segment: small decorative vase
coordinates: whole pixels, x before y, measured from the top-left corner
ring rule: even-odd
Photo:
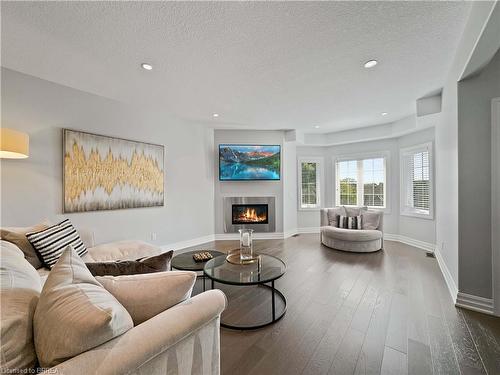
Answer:
[[[254,230],[250,229],[239,229],[240,237],[240,258],[241,262],[247,262],[253,260],[253,246],[252,235]]]

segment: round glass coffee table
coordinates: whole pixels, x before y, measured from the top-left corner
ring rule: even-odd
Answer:
[[[171,267],[177,270],[192,271],[196,272],[203,271],[204,267],[207,262],[197,262],[193,259],[193,255],[200,252],[205,251],[209,252],[214,258],[213,259],[219,256],[225,255],[225,253],[219,251],[213,250],[198,250],[196,251],[191,251],[179,254],[174,256],[171,261]],[[205,290],[205,277],[206,276],[202,275],[203,285],[203,290]]]
[[[284,275],[286,271],[286,265],[281,259],[267,254],[260,254],[257,262],[246,264],[235,264],[227,262],[225,255],[209,260],[204,267],[204,275],[210,279],[213,290],[216,282],[232,288],[227,294],[229,307],[223,314],[221,322],[221,327],[240,330],[258,329],[274,323],[283,317],[286,311],[286,298],[280,291],[275,288],[275,281]],[[252,291],[244,291],[237,288],[249,286],[258,286]],[[270,301],[271,308],[266,307]]]

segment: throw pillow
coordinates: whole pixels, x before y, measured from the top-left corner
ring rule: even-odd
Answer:
[[[37,360],[33,339],[33,317],[42,287],[38,273],[26,260],[22,251],[12,243],[1,240],[0,245],[1,256],[0,261],[0,298],[1,302],[0,315],[0,363],[1,373],[26,374],[36,366]]]
[[[347,216],[339,216],[338,223],[339,223],[338,227],[340,228],[349,229],[361,229],[361,216],[355,216],[351,217]]]
[[[173,253],[173,251],[169,251],[158,255],[142,258],[135,260],[124,260],[100,262],[85,263],[90,272],[95,276],[110,276],[131,275],[170,271],[170,264]]]
[[[36,251],[27,239],[26,234],[30,232],[35,232],[43,230],[49,227],[50,223],[46,222],[41,223],[31,227],[9,227],[0,229],[0,239],[10,242],[17,246],[24,254],[25,259],[36,269],[43,267],[43,263],[39,258]]]
[[[60,223],[49,227],[43,230],[34,232],[27,233],[26,236],[28,240],[38,253],[43,262],[46,267],[51,268],[54,266],[63,252],[68,246],[72,246],[79,256],[83,256],[87,254],[87,250],[78,233],[68,218]]]
[[[135,325],[137,325],[153,317],[190,297],[196,278],[196,273],[187,271],[172,271],[151,274],[120,276],[115,277],[111,276],[95,277],[126,309],[131,316]]]
[[[134,326],[130,315],[122,305],[91,275],[80,256],[72,247],[68,246],[50,272],[41,292],[34,316],[34,339],[37,356],[41,367],[52,367],[68,359],[102,344],[124,333]]]
[[[345,208],[342,205],[341,207],[329,208],[327,211],[328,219],[330,227],[331,226],[338,227],[338,221],[337,221],[339,216],[346,216]]]
[[[343,206],[346,212],[346,216],[357,216],[361,215],[362,212],[368,211],[368,207],[365,206],[361,207],[353,207]]]
[[[362,213],[362,229],[369,230],[374,230],[378,229],[380,220],[380,217],[381,213],[379,212],[373,212],[367,211]]]

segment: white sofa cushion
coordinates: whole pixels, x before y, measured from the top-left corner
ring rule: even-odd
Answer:
[[[158,247],[142,241],[126,240],[128,241],[119,241],[95,246],[88,249],[88,257],[84,258],[84,262],[101,262],[119,260],[135,260],[139,258],[162,254],[162,250]]]
[[[33,317],[42,287],[38,273],[24,257],[23,253],[15,244],[1,240],[0,245],[0,295],[1,303],[0,316],[1,338],[0,342],[1,364],[1,369],[24,370],[34,367],[37,359],[33,339]]]
[[[133,327],[132,319],[126,310],[91,274],[86,267],[84,262],[72,248],[68,247],[63,253],[49,274],[41,293],[36,309],[33,322],[35,347],[39,362],[42,367],[51,367],[114,338],[122,334]]]
[[[135,326],[151,318],[190,297],[196,278],[196,273],[187,271],[168,271],[162,272],[136,275],[108,276],[97,276],[96,279],[125,307],[132,317]]]

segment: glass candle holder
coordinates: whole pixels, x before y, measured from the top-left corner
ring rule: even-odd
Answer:
[[[239,229],[240,237],[240,259],[242,262],[252,260],[253,258],[253,244],[252,235],[254,231],[255,230],[249,229]]]

